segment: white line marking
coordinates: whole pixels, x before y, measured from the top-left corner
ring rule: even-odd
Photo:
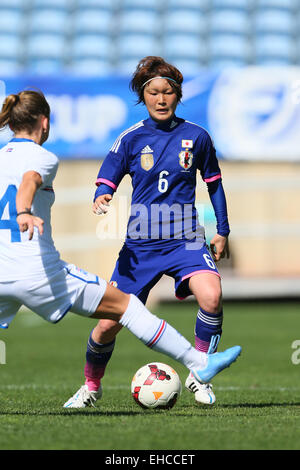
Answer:
[[[251,387],[229,386],[215,386],[214,389],[220,391],[251,391],[258,392],[262,391],[287,392],[285,391],[294,392],[300,392],[300,387],[279,387],[281,386],[273,387]],[[24,384],[20,385],[10,384],[4,385],[0,385],[0,390],[38,390],[55,390],[59,388],[61,390],[70,390],[72,387],[64,385],[37,384]],[[106,385],[105,388],[107,390],[130,390],[130,384],[128,385]]]

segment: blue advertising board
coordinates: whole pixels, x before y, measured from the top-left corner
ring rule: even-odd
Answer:
[[[270,68],[248,67],[240,69],[229,69],[219,73],[205,71],[199,76],[186,78],[183,85],[183,100],[178,106],[176,115],[203,127],[212,135],[219,158],[239,160],[300,160],[300,69],[296,67],[274,69]],[[143,104],[136,105],[136,97],[129,87],[130,77],[82,78],[69,76],[57,77],[20,76],[3,79],[1,95],[6,95],[26,89],[40,89],[46,96],[51,107],[51,129],[49,139],[45,147],[57,154],[60,159],[103,159],[119,134],[137,122],[148,117],[147,110]],[[9,131],[0,131],[0,144],[4,144],[10,137]]]

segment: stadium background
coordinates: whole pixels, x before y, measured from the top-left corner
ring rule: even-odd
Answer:
[[[53,211],[53,231],[56,245],[64,259],[109,279],[122,243],[131,191],[129,178],[122,182],[114,199],[111,218],[99,219],[91,213],[94,182],[101,162],[117,136],[125,129],[147,115],[142,105],[135,106],[135,100],[128,88],[130,76],[141,57],[148,55],[161,55],[179,67],[185,76],[183,101],[176,114],[206,127],[215,142],[223,175],[231,225],[231,259],[220,262],[224,299],[299,298],[300,286],[299,222],[300,187],[300,0],[138,0],[0,0],[0,77],[2,81],[1,94],[15,93],[26,87],[42,89],[49,100],[53,113],[49,143],[44,145],[60,157],[60,168],[55,182],[56,204]],[[215,223],[205,184],[199,180],[197,191],[199,215],[206,227],[208,238],[213,234]],[[164,278],[152,292],[151,302],[174,299],[172,279]],[[1,132],[1,145],[7,141],[9,132]]]
[[[0,355],[0,449],[105,449],[117,450],[152,449],[212,449],[299,449],[299,314],[300,270],[299,238],[300,174],[300,0],[0,0],[0,96],[34,86],[44,91],[52,107],[51,135],[45,146],[60,157],[60,166],[55,183],[56,203],[53,210],[53,229],[55,242],[63,258],[109,279],[124,235],[131,188],[129,177],[121,183],[108,216],[99,219],[90,211],[95,179],[102,160],[119,133],[146,116],[144,106],[135,106],[135,99],[128,87],[130,77],[139,59],[148,54],[159,54],[179,66],[185,77],[183,102],[178,109],[178,115],[206,127],[215,142],[223,175],[231,225],[231,259],[219,263],[226,303],[221,349],[237,344],[243,345],[243,355],[236,364],[213,380],[218,402],[212,409],[196,406],[192,394],[184,392],[173,411],[144,413],[130,397],[130,381],[135,371],[150,360],[171,363],[184,382],[187,372],[182,365],[145,347],[124,329],[120,335],[105,378],[103,399],[97,409],[65,410],[62,405],[82,382],[86,345],[92,322],[71,314],[53,327],[24,307],[8,330],[1,330],[1,345],[6,347],[6,363]],[[173,301],[173,281],[164,277],[151,295],[153,311],[176,327],[186,338],[192,341],[197,303]],[[209,239],[215,228],[215,222],[205,184],[198,179],[197,206]],[[0,131],[0,146],[7,142],[10,133]],[[199,462],[203,463],[204,454],[199,452]]]

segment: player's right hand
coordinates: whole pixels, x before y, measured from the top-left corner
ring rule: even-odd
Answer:
[[[28,238],[30,241],[33,237],[34,231],[34,227],[37,227],[40,235],[44,234],[43,233],[43,229],[44,221],[39,217],[35,216],[31,214],[23,214],[17,217],[17,222],[19,226],[20,231],[23,232],[28,231]]]
[[[109,194],[105,194],[97,197],[98,198],[94,201],[92,209],[95,214],[98,215],[106,214],[109,208],[109,203],[112,199],[112,196]]]

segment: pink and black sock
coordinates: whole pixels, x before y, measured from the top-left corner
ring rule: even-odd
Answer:
[[[200,308],[198,312],[197,317],[195,331],[195,348],[200,351],[207,353],[212,353],[216,352],[221,336],[222,332],[223,313],[222,309],[218,314],[211,314]]]
[[[86,362],[84,370],[85,377],[86,379],[85,383],[88,387],[90,391],[94,391],[99,389],[101,380],[104,375],[106,367],[112,355],[115,344],[115,339],[109,343],[103,344],[96,343],[92,338],[92,334],[91,332],[87,345],[86,358]]]

